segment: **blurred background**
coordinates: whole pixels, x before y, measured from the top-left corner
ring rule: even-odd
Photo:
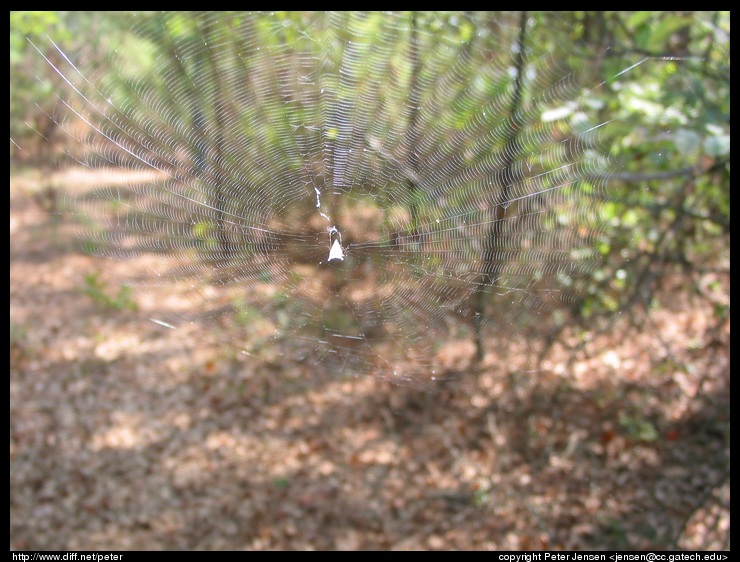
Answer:
[[[729,12],[644,12],[272,13],[10,12],[10,399],[10,549],[497,549],[729,549],[729,32]],[[329,259],[336,241],[343,259]]]

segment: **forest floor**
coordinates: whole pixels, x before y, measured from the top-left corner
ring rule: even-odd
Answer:
[[[262,361],[208,342],[197,326],[168,330],[148,320],[178,299],[178,286],[128,294],[119,289],[130,263],[95,260],[76,251],[64,220],[45,213],[31,182],[11,178],[10,227],[10,547],[15,550],[245,549],[396,550],[422,549],[503,550],[558,549],[728,549],[730,528],[729,405],[730,319],[719,323],[708,300],[693,298],[680,278],[663,288],[650,312],[634,311],[608,324],[564,334],[535,366],[536,342],[511,341],[492,346],[482,364],[470,368],[464,356],[449,359],[451,376],[431,386],[396,385],[375,377],[345,377],[299,361]],[[728,278],[716,297],[730,303]]]

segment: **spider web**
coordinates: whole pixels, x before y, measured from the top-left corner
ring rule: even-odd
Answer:
[[[520,14],[366,13],[189,13],[135,14],[129,41],[109,46],[110,60],[103,72],[86,71],[60,51],[46,58],[66,85],[55,121],[74,138],[67,155],[76,166],[146,173],[146,179],[96,189],[70,198],[65,207],[85,218],[84,245],[93,254],[114,259],[148,258],[148,274],[128,282],[187,287],[195,301],[192,315],[153,319],[173,329],[198,317],[250,355],[268,349],[278,356],[355,374],[369,373],[398,380],[437,375],[440,349],[451,342],[466,342],[480,359],[490,341],[519,336],[549,317],[564,320],[578,305],[581,282],[598,262],[599,200],[608,176],[608,164],[598,139],[602,128],[590,91],[578,83],[577,75],[528,43],[528,19]]]

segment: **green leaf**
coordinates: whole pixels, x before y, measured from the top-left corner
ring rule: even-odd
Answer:
[[[573,111],[573,106],[567,104],[556,108],[547,109],[542,112],[541,117],[542,122],[549,122],[559,120],[564,118],[570,115]]]
[[[701,145],[701,137],[696,132],[684,129],[678,129],[674,135],[674,144],[679,153],[686,155],[696,151]]]
[[[718,157],[728,155],[730,152],[730,135],[725,135],[711,136],[704,139],[703,148],[705,153],[713,157]]]
[[[640,25],[649,21],[653,16],[655,12],[653,11],[637,11],[629,17],[626,23],[627,27],[636,27]]]
[[[654,51],[658,51],[663,49],[667,40],[676,32],[688,26],[693,22],[692,18],[681,16],[668,16],[667,18],[660,21],[657,25],[653,27],[647,45],[648,50]]]

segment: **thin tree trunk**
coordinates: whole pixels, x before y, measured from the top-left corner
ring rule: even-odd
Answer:
[[[420,64],[417,29],[417,14],[414,10],[411,17],[410,45],[411,73],[409,101],[410,105],[410,114],[409,118],[407,164],[414,177],[406,177],[406,183],[410,198],[409,212],[411,229],[410,235],[415,242],[418,235],[419,220],[417,202],[417,189],[416,181],[419,171],[419,157],[417,153],[417,141],[419,125],[418,121],[419,111],[419,106],[421,102],[419,78],[420,70]]]
[[[520,112],[523,96],[523,82],[527,12],[523,11],[520,18],[520,27],[517,42],[518,47],[514,57],[514,63],[516,74],[509,113],[509,128],[505,145],[503,149],[504,166],[503,173],[504,183],[492,211],[493,221],[484,240],[482,278],[474,294],[473,307],[475,314],[473,320],[474,325],[475,361],[481,361],[485,354],[483,345],[482,326],[485,316],[486,295],[492,286],[496,284],[503,264],[498,252],[498,243],[503,233],[507,204],[510,198],[511,184],[506,181],[513,176],[512,171],[515,160],[515,153],[517,138],[522,124]]]

